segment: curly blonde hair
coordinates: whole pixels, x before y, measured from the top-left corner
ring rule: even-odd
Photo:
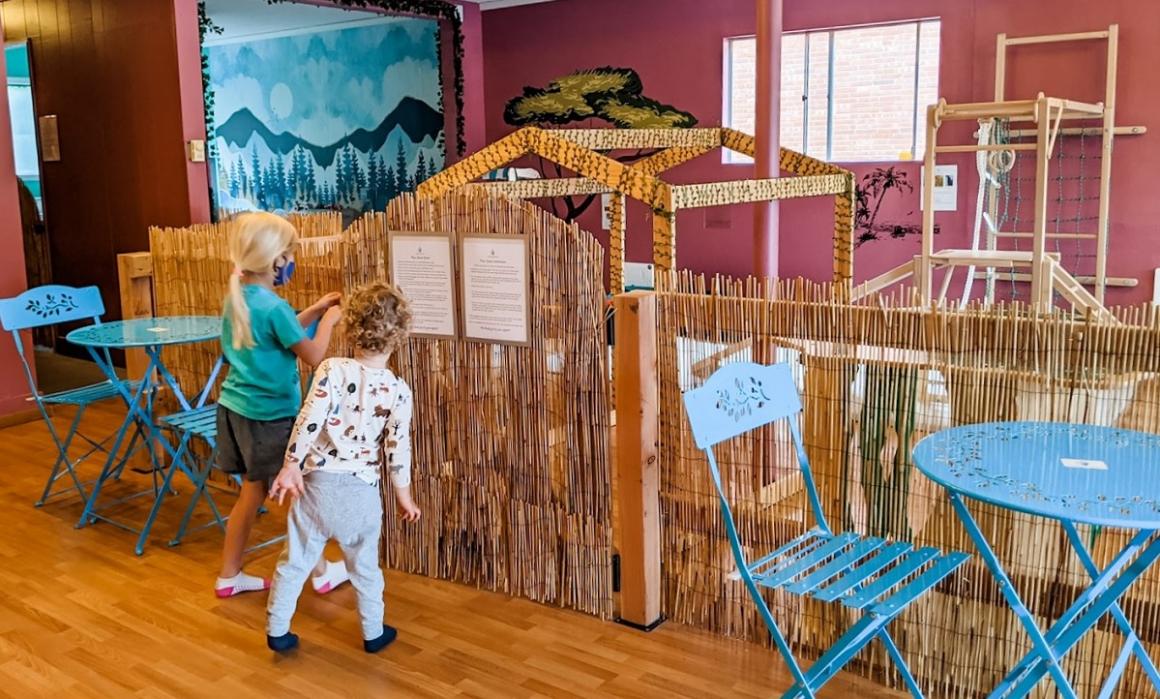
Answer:
[[[409,303],[398,288],[383,282],[374,282],[358,288],[346,298],[343,310],[344,329],[348,340],[354,349],[370,353],[390,353],[399,348],[408,338],[412,319],[412,315]]]

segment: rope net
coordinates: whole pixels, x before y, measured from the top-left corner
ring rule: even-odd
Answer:
[[[1049,162],[1046,223],[1046,251],[1058,255],[1061,267],[1075,277],[1095,277],[1097,269],[1097,241],[1094,236],[1098,229],[1102,139],[1082,131],[1078,134],[1059,133]],[[996,250],[1032,251],[1033,239],[1027,235],[1035,231],[1035,200],[1036,166],[1033,151],[996,151],[985,154],[984,174],[979,185],[984,194],[981,221],[984,241],[987,233],[998,234]],[[1029,297],[1029,283],[1017,281],[1016,272],[1029,273],[1026,269],[995,269],[995,276],[1003,284],[992,284],[988,296],[996,300],[1027,301]],[[990,122],[990,144],[1035,144],[1035,136],[1013,131],[1009,120],[995,119]],[[1012,233],[1025,234],[1017,237],[1003,237]],[[1085,283],[1085,287],[1092,291],[1093,284]]]

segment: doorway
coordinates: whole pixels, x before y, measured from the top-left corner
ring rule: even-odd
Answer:
[[[53,280],[49,240],[41,174],[41,164],[34,96],[33,78],[28,42],[20,41],[5,44],[6,85],[11,119],[15,166],[19,191],[27,288],[51,284]],[[55,328],[36,329],[33,334],[39,388],[42,393],[51,393],[93,383],[103,378],[93,363],[56,354],[53,349],[57,340]]]

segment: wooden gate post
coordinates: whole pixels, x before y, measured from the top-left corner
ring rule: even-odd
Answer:
[[[151,254],[147,252],[123,253],[117,256],[122,320],[154,316],[153,288],[152,283],[153,270]],[[126,350],[126,376],[133,381],[143,379],[148,360],[144,350],[140,349]]]
[[[659,426],[657,360],[657,311],[656,294],[648,291],[636,291],[614,297],[615,323],[615,403],[617,420],[615,472],[617,521],[619,529],[619,623],[648,631],[661,624],[661,579],[658,438]]]

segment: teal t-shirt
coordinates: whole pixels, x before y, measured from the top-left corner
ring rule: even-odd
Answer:
[[[221,339],[224,356],[229,364],[229,370],[220,394],[219,403],[235,413],[252,420],[263,421],[279,420],[296,416],[301,406],[301,391],[297,360],[290,347],[305,339],[306,334],[290,305],[271,290],[258,285],[245,285],[242,291],[250,313],[251,328],[255,344],[252,348],[234,349],[232,341],[232,328],[228,304],[224,315]]]

